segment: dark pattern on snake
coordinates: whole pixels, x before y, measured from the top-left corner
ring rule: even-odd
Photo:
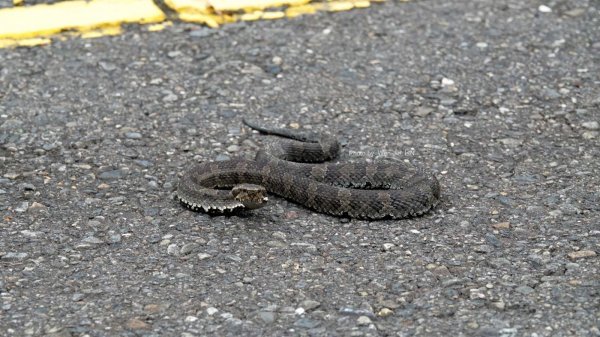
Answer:
[[[226,161],[202,163],[197,165],[183,175],[178,185],[177,198],[187,207],[196,211],[226,214],[241,210],[262,207],[266,199],[266,191],[276,194],[318,212],[339,216],[363,219],[405,218],[423,214],[437,205],[440,195],[440,185],[435,177],[423,170],[401,163],[328,163],[314,164],[335,158],[339,151],[339,143],[328,135],[304,134],[287,129],[269,129],[244,120],[245,125],[261,132],[285,138],[268,146],[266,151],[259,151],[255,160],[237,159]]]

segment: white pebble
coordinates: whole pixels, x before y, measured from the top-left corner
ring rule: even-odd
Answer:
[[[391,243],[384,243],[383,245],[383,249],[384,251],[388,251],[392,250],[395,246],[395,244]]]
[[[272,59],[272,63],[276,65],[281,65],[283,63],[283,59],[282,58],[278,56],[274,56]]]
[[[455,82],[451,79],[447,78],[443,78],[441,82],[441,84],[443,87],[447,86],[451,86],[455,84]]]
[[[371,320],[368,316],[360,316],[359,318],[358,316],[357,323],[358,325],[362,326],[371,324],[372,321]]]
[[[590,122],[586,122],[582,123],[582,127],[589,130],[596,130],[600,129],[600,124],[596,121],[592,121]]]

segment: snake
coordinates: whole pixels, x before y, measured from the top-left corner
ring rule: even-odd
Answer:
[[[261,133],[278,137],[278,141],[269,143],[264,150],[259,150],[254,159],[236,158],[228,160],[198,163],[184,173],[179,180],[175,196],[187,209],[217,215],[226,215],[261,208],[268,204],[268,193],[275,194],[317,212],[334,216],[369,220],[410,218],[427,213],[439,203],[441,190],[439,182],[434,175],[425,170],[405,162],[330,162],[339,156],[341,145],[336,138],[326,133],[305,132],[293,129],[266,127],[254,121],[243,119],[245,125]]]

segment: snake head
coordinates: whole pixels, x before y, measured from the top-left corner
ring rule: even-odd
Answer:
[[[237,185],[232,188],[231,193],[234,199],[239,202],[243,204],[246,209],[256,209],[265,206],[268,200],[267,193],[266,189],[262,185],[250,184],[245,183]]]

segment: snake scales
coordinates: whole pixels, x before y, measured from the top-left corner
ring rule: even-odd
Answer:
[[[183,205],[195,211],[226,214],[245,209],[252,209],[264,206],[267,199],[267,191],[291,200],[315,211],[332,215],[363,219],[405,218],[423,214],[437,205],[440,195],[440,185],[435,177],[423,170],[401,163],[318,163],[333,159],[338,155],[340,147],[338,141],[327,135],[305,134],[287,129],[269,129],[244,120],[245,125],[261,132],[282,137],[281,141],[269,145],[266,151],[259,151],[255,160],[239,159],[197,164],[180,179],[176,196]]]

